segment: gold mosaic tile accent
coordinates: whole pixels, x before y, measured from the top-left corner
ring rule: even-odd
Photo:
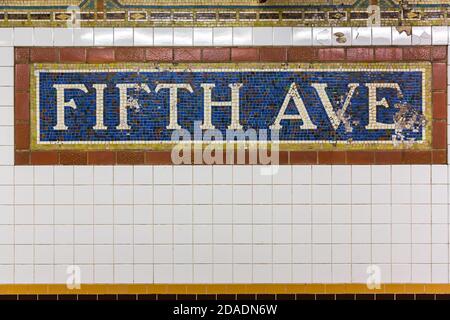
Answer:
[[[150,1],[138,0],[52,0],[48,1],[36,0],[26,1],[13,0],[9,1],[0,1],[0,27],[13,26],[63,26],[74,17],[69,7],[80,7],[79,17],[82,26],[267,26],[370,26],[375,12],[379,13],[379,24],[388,26],[407,25],[449,25],[450,0],[428,0],[390,1],[372,0],[368,1],[348,0],[316,0],[312,1],[292,0],[230,0],[226,1],[216,0],[176,1],[154,0]],[[374,10],[378,6],[379,10]]]

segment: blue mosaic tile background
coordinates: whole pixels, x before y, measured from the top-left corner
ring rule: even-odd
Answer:
[[[422,72],[416,71],[364,71],[341,72],[337,71],[285,72],[178,72],[171,71],[151,72],[52,72],[40,71],[39,76],[39,94],[40,140],[44,142],[65,141],[169,141],[173,130],[165,129],[169,122],[169,90],[165,89],[155,93],[154,89],[158,83],[189,83],[193,89],[193,93],[183,90],[178,90],[178,123],[193,134],[194,121],[203,121],[203,90],[200,85],[204,83],[212,83],[216,85],[212,92],[213,101],[231,101],[231,89],[227,86],[232,83],[242,83],[240,90],[240,122],[245,129],[266,129],[273,124],[291,84],[295,82],[313,123],[317,126],[317,130],[300,130],[301,120],[283,120],[279,139],[293,141],[316,141],[321,140],[342,141],[350,139],[354,141],[392,140],[393,130],[365,130],[368,120],[368,90],[364,83],[377,82],[386,83],[397,82],[402,90],[403,96],[398,96],[397,91],[393,89],[378,89],[377,100],[387,98],[390,108],[378,107],[377,118],[378,122],[393,123],[393,118],[398,109],[394,108],[394,104],[406,102],[418,112],[422,114]],[[335,131],[316,92],[310,83],[328,83],[327,93],[334,107],[341,101],[340,108],[348,92],[348,83],[360,83],[345,114],[350,117],[354,129],[347,133],[343,124]],[[146,83],[150,88],[152,93],[129,91],[129,95],[138,100],[140,109],[128,109],[128,120],[131,130],[116,130],[119,120],[119,89],[114,86],[119,83]],[[66,90],[65,100],[74,99],[78,109],[65,108],[67,131],[53,130],[56,123],[56,91],[52,86],[56,84],[79,84],[85,84],[90,92],[86,93],[79,90]],[[109,130],[93,130],[96,120],[95,115],[96,93],[92,86],[96,83],[106,83],[108,87],[105,92],[105,124]],[[226,127],[231,123],[231,107],[213,107],[212,122],[225,136]],[[404,130],[403,135],[408,139],[422,140],[422,131]],[[286,114],[298,114],[293,102],[291,100]]]

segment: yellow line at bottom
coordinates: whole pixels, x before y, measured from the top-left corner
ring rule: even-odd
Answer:
[[[0,284],[0,294],[115,294],[390,294],[398,293],[409,294],[446,294],[450,293],[450,284],[429,284],[420,283],[416,284],[383,284],[377,289],[370,289],[364,284],[81,284],[79,289],[69,289],[65,284]]]

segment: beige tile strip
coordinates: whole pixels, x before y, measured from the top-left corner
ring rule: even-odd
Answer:
[[[295,294],[387,294],[446,294],[450,293],[450,284],[382,284],[379,289],[370,289],[364,284],[228,284],[224,285],[220,284],[206,284],[202,285],[198,284],[85,284],[81,285],[80,289],[68,289],[64,284],[21,284],[11,285],[0,285],[0,294],[109,294]]]

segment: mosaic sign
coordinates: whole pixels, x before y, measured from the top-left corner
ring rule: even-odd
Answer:
[[[368,66],[325,64],[273,65],[264,64],[230,65],[201,65],[189,68],[178,65],[130,65],[125,67],[100,65],[87,68],[73,65],[35,65],[32,86],[35,90],[32,132],[34,148],[73,147],[77,145],[98,148],[108,144],[124,148],[132,148],[160,144],[172,144],[180,140],[198,142],[215,140],[222,141],[280,142],[298,147],[307,146],[320,148],[322,144],[341,145],[348,148],[365,148],[369,145],[378,148],[426,147],[431,142],[427,118],[430,114],[429,95],[430,64],[415,62],[413,67],[403,63],[389,66],[378,64]]]

